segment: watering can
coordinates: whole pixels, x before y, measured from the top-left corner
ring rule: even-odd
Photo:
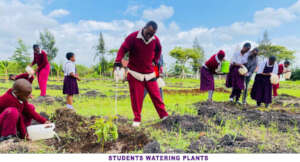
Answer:
[[[228,61],[223,61],[221,65],[221,72],[226,74],[229,73],[230,66],[230,62]]]
[[[55,126],[55,124],[51,123],[53,124],[43,124],[28,126],[27,129],[28,134],[29,138],[33,141],[45,139],[49,139],[54,137],[55,135],[57,138],[57,135],[54,130]]]

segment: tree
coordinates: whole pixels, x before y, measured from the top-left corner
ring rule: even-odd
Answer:
[[[106,71],[107,71],[108,68],[107,61],[105,58],[105,54],[106,52],[104,39],[101,31],[99,35],[98,44],[96,46],[96,51],[94,59],[99,59],[99,66],[98,68],[100,72],[100,76],[101,75]]]
[[[295,51],[288,50],[286,47],[278,45],[272,45],[272,44],[269,38],[268,33],[266,30],[263,35],[263,39],[259,42],[258,50],[259,48],[259,54],[260,56],[268,58],[269,56],[273,56],[272,55],[277,57],[278,62],[285,60],[291,60],[295,59],[295,55],[294,57]]]
[[[193,48],[195,52],[194,55],[191,56],[192,60],[192,68],[194,73],[197,73],[199,69],[199,67],[203,64],[204,60],[204,51],[199,42],[197,38],[196,37],[193,44]]]
[[[200,53],[196,50],[192,48],[186,48],[184,49],[180,47],[175,47],[174,49],[170,51],[170,56],[176,59],[177,63],[181,66],[181,77],[184,78],[185,78],[185,72],[186,63],[188,63],[191,59],[192,61],[191,65],[197,65],[193,62],[199,63],[197,62],[200,57]]]
[[[48,59],[51,63],[54,60],[57,55],[58,51],[58,49],[59,48],[55,47],[55,43],[56,43],[54,35],[49,31],[47,30],[45,30],[43,34],[41,31],[40,36],[40,41],[37,43],[40,44],[42,49],[45,50],[48,56]]]
[[[56,73],[56,80],[59,80],[60,79],[60,75],[63,71],[63,67],[62,64],[58,64],[54,62],[52,63],[51,64],[51,68],[52,66],[51,71],[52,73]]]
[[[15,51],[13,55],[10,59],[11,60],[15,61],[18,65],[20,68],[24,69],[30,62],[30,55],[28,51],[28,48],[20,38],[18,41],[18,46]]]

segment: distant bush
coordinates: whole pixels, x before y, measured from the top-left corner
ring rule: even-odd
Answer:
[[[300,69],[297,69],[292,72],[291,80],[296,81],[296,80],[300,80]]]

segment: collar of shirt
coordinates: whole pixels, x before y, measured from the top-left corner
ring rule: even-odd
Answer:
[[[143,32],[142,28],[141,31],[140,29],[136,38],[141,39],[143,40],[145,44],[147,44],[151,43],[152,40],[155,40],[155,38],[153,35],[147,42],[145,39],[143,35],[142,34],[142,30]]]
[[[215,58],[218,64],[219,62],[220,64],[220,60],[218,59],[218,55],[216,55]]]
[[[19,100],[13,91],[11,93],[19,102],[19,103],[23,104],[23,101]]]

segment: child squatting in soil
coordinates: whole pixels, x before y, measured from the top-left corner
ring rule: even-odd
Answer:
[[[263,62],[259,64],[257,73],[255,77],[255,79],[251,93],[251,98],[257,101],[257,106],[261,106],[261,103],[265,103],[265,107],[268,107],[271,102],[272,104],[272,85],[270,81],[270,78],[272,74],[277,75],[278,73],[278,66],[276,63],[276,57],[274,56],[270,56],[268,60]]]
[[[210,57],[210,59],[205,62],[201,69],[200,87],[200,91],[208,91],[208,102],[212,102],[213,92],[215,87],[214,84],[214,74],[217,74],[216,70],[223,60],[224,60],[225,56],[225,52],[222,50],[221,50],[217,53]]]
[[[14,84],[13,87],[0,97],[0,142],[11,138],[18,137],[23,138],[21,139],[27,138],[28,134],[26,128],[31,125],[32,118],[33,119],[42,124],[46,124],[50,123],[49,121],[37,113],[35,109],[34,105],[28,103],[28,100],[31,94],[32,90],[32,86],[30,82],[24,79],[17,79]]]
[[[79,75],[76,72],[75,58],[75,54],[71,52],[68,52],[66,55],[67,60],[68,60],[65,64],[63,69],[64,73],[64,79],[63,90],[63,94],[65,94],[67,95],[66,99],[67,103],[66,107],[70,109],[73,109],[73,95],[75,94],[79,94],[78,83],[77,85],[77,80],[80,81]]]

